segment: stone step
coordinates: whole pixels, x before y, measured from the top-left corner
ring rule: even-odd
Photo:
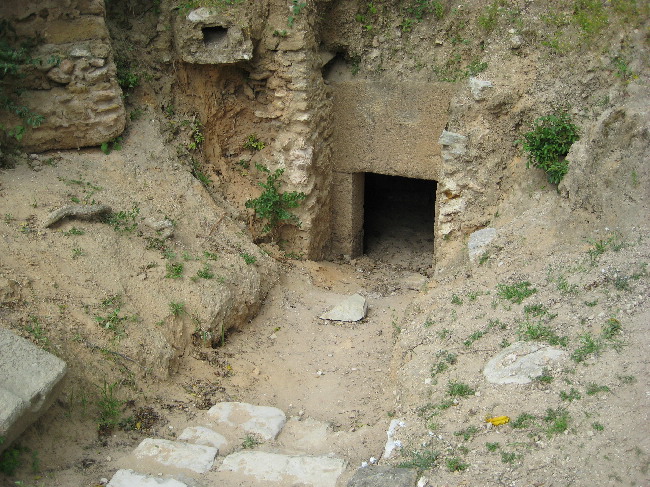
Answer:
[[[5,448],[31,424],[45,412],[60,392],[61,382],[66,372],[66,366],[65,362],[28,341],[6,329],[0,328],[0,436],[5,440],[0,443],[0,452]]]
[[[139,471],[160,471],[164,473],[189,472],[202,474],[211,470],[218,452],[216,448],[210,446],[198,445],[186,442],[147,438],[140,443],[133,453],[131,460],[127,459],[124,463],[131,463]]]
[[[262,485],[273,483],[280,485],[295,485],[319,487],[335,487],[338,479],[345,470],[346,462],[339,458],[327,456],[290,455],[251,450],[237,452],[227,456],[219,468],[219,472],[241,475],[249,481],[254,481]]]
[[[128,469],[117,470],[106,487],[189,487],[186,483],[177,480],[173,478],[166,478],[154,477],[138,473]]]
[[[263,406],[256,406],[251,404],[238,402],[224,402],[215,405],[206,413],[209,420],[215,422],[215,429],[228,438],[239,438],[247,434],[253,434],[264,440],[274,440],[278,435],[286,423],[286,414],[278,408]]]

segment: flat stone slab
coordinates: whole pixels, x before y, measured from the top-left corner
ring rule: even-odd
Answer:
[[[214,460],[218,453],[217,449],[212,447],[162,439],[155,439],[147,438],[140,443],[133,453],[134,457],[140,460],[147,459],[166,466],[181,470],[189,470],[199,473],[204,473],[208,471],[212,468]]]
[[[285,448],[306,452],[313,454],[325,454],[331,452],[330,442],[331,425],[311,418],[302,419],[292,418],[287,422],[278,438],[278,442]]]
[[[118,470],[107,485],[107,487],[189,487],[184,483],[172,478],[166,478],[166,479],[144,475],[137,473],[132,470]]]
[[[415,487],[418,477],[418,473],[416,469],[385,466],[369,466],[358,469],[354,476],[348,482],[347,487]]]
[[[367,311],[367,303],[365,298],[358,294],[354,294],[326,313],[320,316],[321,319],[336,321],[354,322],[365,318]]]
[[[185,428],[178,438],[178,440],[184,441],[195,444],[213,447],[219,451],[228,445],[227,439],[222,435],[208,428],[200,426],[191,427]]]
[[[544,369],[564,359],[568,356],[567,352],[545,345],[533,342],[515,342],[491,359],[486,365],[483,372],[488,382],[499,384],[523,384],[530,383],[533,379],[542,375]]]
[[[219,429],[223,427],[240,430],[244,432],[257,435],[266,440],[272,440],[276,438],[286,423],[286,416],[284,412],[277,408],[265,406],[256,406],[251,404],[238,402],[224,402],[215,405],[208,412],[208,416],[212,419],[217,420]]]
[[[470,236],[468,242],[468,251],[470,259],[472,262],[483,253],[484,249],[489,245],[496,236],[497,232],[495,228],[486,228],[473,232]]]
[[[339,458],[328,456],[298,456],[256,451],[241,451],[227,456],[219,469],[220,472],[233,472],[250,477],[258,481],[269,482],[282,482],[282,485],[296,485],[322,487],[335,487],[339,477],[345,470],[345,461]]]
[[[8,330],[0,328],[0,435],[6,439],[0,447],[0,452],[4,449],[47,409],[58,395],[61,382],[66,373],[67,367],[65,362],[44,350],[40,349],[29,341],[16,335]]]

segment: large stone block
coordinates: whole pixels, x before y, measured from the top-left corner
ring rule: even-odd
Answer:
[[[4,449],[32,423],[46,411],[60,391],[59,386],[66,372],[67,366],[63,361],[51,354],[37,347],[30,342],[5,329],[0,328],[0,437],[4,437],[4,442],[0,446],[0,452]]]

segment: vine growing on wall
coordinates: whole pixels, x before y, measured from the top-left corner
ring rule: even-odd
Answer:
[[[22,76],[21,67],[25,65],[38,63],[41,61],[30,56],[32,43],[26,41],[18,43],[15,31],[7,19],[0,19],[0,111],[18,116],[21,122],[12,126],[0,125],[0,165],[4,164],[5,152],[13,142],[18,144],[22,139],[28,127],[39,127],[44,120],[43,116],[32,111],[17,101],[19,90],[14,84],[16,80]]]

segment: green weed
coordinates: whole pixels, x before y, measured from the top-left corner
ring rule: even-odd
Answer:
[[[120,211],[116,213],[111,213],[105,220],[105,222],[112,226],[115,231],[119,233],[132,233],[137,227],[136,219],[141,211],[135,204],[130,211]]]
[[[580,337],[580,341],[581,345],[571,354],[571,358],[578,363],[583,362],[592,355],[597,355],[601,353],[604,347],[603,343],[598,338],[594,338],[591,334],[587,333]]]
[[[165,277],[173,279],[178,279],[182,278],[183,273],[184,269],[184,264],[179,262],[177,263],[166,263],[166,269],[167,271]]]
[[[510,422],[511,426],[516,429],[522,429],[527,428],[533,425],[535,420],[538,419],[534,415],[527,413],[522,413],[514,420]]]
[[[478,330],[470,335],[463,343],[465,347],[469,347],[476,341],[482,337],[486,334],[486,331],[482,330]]]
[[[527,321],[521,323],[517,332],[520,339],[527,341],[545,341],[552,345],[556,345],[567,346],[568,342],[568,338],[557,335],[551,327],[544,325],[540,322],[536,323],[532,323]]]
[[[254,256],[250,254],[246,253],[242,253],[241,256],[244,260],[246,264],[251,265],[249,264],[254,264],[257,260],[258,259]]]
[[[212,279],[216,276],[215,275],[211,268],[208,264],[205,264],[203,268],[197,271],[197,276],[198,278],[207,279]]]
[[[97,401],[97,405],[99,409],[98,426],[99,432],[104,435],[109,434],[119,423],[121,415],[121,409],[124,403],[124,402],[116,397],[115,392],[118,383],[109,384],[104,380],[103,388],[100,391],[99,397]]]
[[[245,449],[252,449],[262,443],[260,441],[256,436],[252,435],[247,435],[244,439],[242,443],[242,448]]]
[[[464,303],[463,302],[461,298],[458,295],[454,294],[452,296],[451,303],[456,305],[460,305]]]
[[[610,388],[608,386],[604,385],[599,385],[595,383],[591,383],[587,385],[586,392],[587,395],[594,395],[598,394],[602,392],[611,392]]]
[[[101,144],[100,148],[103,153],[107,155],[111,153],[114,150],[118,151],[122,149],[122,137],[117,137]]]
[[[454,365],[457,360],[457,355],[444,350],[437,353],[436,356],[441,359],[435,364],[431,367],[431,376],[434,377],[439,374],[447,370],[450,365]]]
[[[448,471],[453,472],[461,472],[465,470],[469,467],[469,464],[463,462],[460,458],[453,457],[446,460],[446,466]]]
[[[175,302],[170,302],[169,305],[170,312],[171,312],[173,316],[177,317],[185,313],[186,313],[185,307],[185,303]]]
[[[490,452],[494,452],[501,447],[499,442],[486,442],[485,447],[486,445],[486,449]]]
[[[515,462],[519,456],[516,453],[512,452],[502,452],[501,455],[501,459],[502,463],[506,463],[510,464]]]
[[[622,327],[621,322],[617,319],[612,317],[607,320],[601,331],[601,334],[603,338],[611,340],[621,333]]]
[[[581,399],[581,395],[577,389],[573,388],[571,388],[569,392],[565,391],[560,391],[559,395],[560,395],[561,400],[566,401],[572,401]]]
[[[562,433],[567,430],[571,419],[569,413],[563,408],[559,407],[555,409],[548,408],[546,414],[543,419],[547,424],[547,433],[549,436]]]
[[[454,435],[457,436],[463,437],[464,441],[468,441],[470,439],[479,431],[477,427],[473,426],[468,427],[458,431],[454,432]]]
[[[63,233],[64,236],[73,236],[84,235],[85,233],[85,231],[81,229],[75,228],[77,227],[72,227],[71,229]]]
[[[26,331],[31,335],[35,342],[41,346],[46,347],[49,345],[49,340],[45,332],[45,328],[41,324],[39,319],[34,316],[30,316],[29,321],[25,327],[25,331]]]
[[[450,381],[448,384],[447,393],[449,396],[456,397],[465,397],[470,396],[475,394],[475,390],[468,385],[460,382],[454,381]]]
[[[440,456],[438,452],[428,450],[424,451],[414,451],[416,450],[408,452],[409,459],[397,465],[401,468],[413,468],[419,471],[425,471],[431,469],[436,463]]]
[[[558,184],[567,173],[569,164],[565,157],[568,153],[572,144],[579,139],[579,131],[577,126],[572,123],[570,115],[566,112],[554,114],[538,118],[534,122],[531,131],[523,134],[523,148],[528,154],[527,167],[532,165],[545,171],[548,181],[553,184]]]
[[[595,422],[593,423],[592,424],[592,428],[596,431],[600,431],[598,432],[604,431],[605,427],[601,423]]]
[[[300,222],[297,216],[289,211],[291,208],[295,208],[299,206],[300,202],[307,197],[304,193],[295,191],[280,193],[278,186],[278,180],[285,170],[279,169],[272,173],[266,168],[262,166],[258,166],[258,168],[269,174],[266,183],[258,183],[264,190],[258,198],[247,200],[245,204],[246,208],[253,209],[256,217],[266,221],[265,225],[262,229],[263,233],[270,233],[283,224],[292,224],[300,227]]]
[[[246,149],[256,151],[260,151],[265,148],[266,144],[258,139],[257,134],[250,134],[244,143],[243,147]]]
[[[76,260],[78,258],[85,255],[85,253],[83,250],[83,249],[77,247],[72,249],[72,258]]]
[[[528,297],[537,292],[537,288],[530,288],[531,282],[526,281],[511,285],[499,284],[497,287],[497,294],[500,298],[505,299],[513,303],[518,304]]]

